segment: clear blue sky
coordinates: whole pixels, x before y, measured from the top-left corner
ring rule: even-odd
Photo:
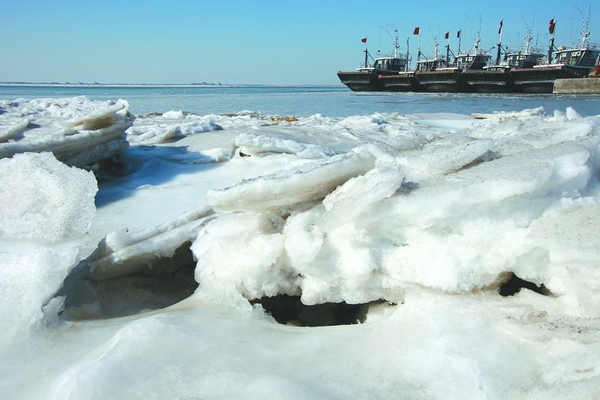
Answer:
[[[195,1],[173,0],[99,0],[6,0],[0,7],[0,81],[134,83],[190,83],[199,82],[253,84],[338,84],[336,70],[354,70],[364,58],[361,38],[367,37],[370,52],[391,52],[395,25],[398,29],[401,52],[406,52],[406,42],[409,38],[411,52],[416,59],[417,38],[411,34],[417,25],[421,30],[421,45],[423,53],[432,53],[435,36],[445,46],[444,34],[449,30],[452,50],[457,50],[456,32],[462,28],[462,50],[470,47],[481,24],[481,48],[490,49],[497,41],[500,20],[504,20],[503,45],[519,48],[530,26],[538,46],[546,50],[548,41],[548,21],[556,18],[556,45],[567,44],[579,39],[590,9],[590,2],[547,0],[543,1],[507,0],[499,2],[456,1],[346,0],[342,1],[228,0]],[[600,7],[592,5],[590,28],[592,43],[600,43]]]

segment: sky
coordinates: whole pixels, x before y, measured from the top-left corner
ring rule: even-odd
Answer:
[[[414,65],[419,40],[413,33],[415,27],[420,27],[420,43],[423,54],[432,54],[435,40],[440,41],[440,49],[446,45],[445,33],[450,32],[450,47],[456,54],[458,46],[457,31],[461,30],[461,51],[471,48],[478,31],[481,38],[481,49],[489,50],[497,44],[499,24],[503,20],[503,46],[520,49],[529,29],[534,37],[533,42],[546,53],[549,39],[548,24],[553,17],[556,21],[556,46],[579,42],[585,21],[589,20],[590,42],[600,44],[600,6],[590,8],[590,2],[548,0],[542,1],[507,0],[499,2],[464,1],[460,2],[440,1],[417,2],[380,0],[376,2],[348,0],[340,1],[230,0],[211,1],[157,0],[85,0],[5,0],[0,7],[0,82],[63,82],[151,84],[167,83],[180,84],[196,83],[306,85],[338,84],[337,70],[355,70],[364,59],[365,45],[374,56],[391,53],[397,31],[401,53],[406,52],[408,42]],[[367,37],[367,45],[360,41]]]

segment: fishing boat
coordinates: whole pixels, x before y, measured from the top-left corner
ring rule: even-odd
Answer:
[[[511,66],[518,65],[513,63],[517,62],[513,57],[506,53],[504,59],[501,58],[503,49],[502,45],[503,21],[501,21],[498,33],[499,37],[497,44],[497,54],[495,64],[489,65],[491,57],[487,59],[488,64],[480,68],[474,68],[463,71],[462,78],[468,88],[468,92],[483,93],[509,93],[514,91],[513,79],[509,72]]]
[[[553,93],[554,83],[557,79],[565,79],[582,78],[587,77],[592,69],[595,68],[598,57],[600,53],[598,49],[586,47],[578,47],[580,48],[560,49],[556,52],[556,62],[547,64],[536,65],[530,68],[513,68],[510,72],[513,77],[515,85],[520,92],[529,93]]]
[[[347,86],[353,91],[376,91],[389,90],[381,83],[380,76],[397,75],[407,72],[407,57],[398,54],[398,43],[396,39],[393,55],[391,56],[372,58],[366,46],[365,51],[365,63],[354,71],[344,72],[339,70],[337,74],[341,82]],[[365,38],[361,41],[366,44],[368,40]],[[369,64],[369,59],[372,59],[373,63]]]
[[[448,42],[445,57],[439,55],[437,42],[433,57],[429,59],[420,51],[420,36],[416,68],[412,71],[408,69],[409,54],[399,56],[397,37],[393,56],[372,58],[365,47],[365,63],[355,71],[349,72],[337,71],[340,81],[354,91],[441,92],[486,93],[552,93],[556,79],[585,78],[591,70],[597,67],[600,54],[600,47],[586,43],[589,32],[586,25],[581,43],[576,47],[554,49],[554,31],[556,23],[553,18],[550,22],[551,39],[547,55],[535,50],[531,50],[530,43],[533,38],[529,29],[523,51],[505,52],[502,59],[502,20],[500,26],[496,62],[491,64],[491,55],[479,49],[479,34],[472,50],[466,53],[460,53],[460,39],[458,56],[452,53]],[[413,34],[419,35],[418,26]]]
[[[553,18],[550,22],[549,31],[551,35],[550,43],[548,53],[547,62],[529,66],[511,68],[510,73],[514,80],[514,84],[518,91],[526,93],[552,93],[555,81],[559,79],[585,78],[597,65],[600,54],[600,47],[586,44],[589,34],[589,30],[585,27],[582,39],[579,45],[572,48],[559,47],[554,53],[554,57],[552,57],[554,49],[554,34],[556,23]]]
[[[435,49],[435,55],[433,60],[425,60],[417,62],[417,67],[416,78],[425,91],[432,92],[471,92],[474,85],[472,78],[481,73],[491,58],[491,56],[479,50],[479,38],[477,38],[475,44],[474,50],[464,54],[460,54],[456,55],[450,64],[450,51],[448,45],[446,58],[440,58],[437,49],[437,43]]]

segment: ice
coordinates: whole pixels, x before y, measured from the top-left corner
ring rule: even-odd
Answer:
[[[305,158],[321,158],[334,155],[333,150],[323,146],[316,145],[309,143],[302,143],[296,140],[292,139],[276,137],[272,135],[242,134],[235,139],[235,144],[243,154],[250,155],[257,155],[263,153],[287,153],[296,154]]]
[[[2,326],[0,333],[0,349],[13,343],[25,340],[36,330],[41,330],[44,316],[42,309],[54,296],[72,267],[79,261],[79,245],[75,243],[62,243],[51,245],[44,245],[33,242],[18,242],[2,240],[0,244],[0,271],[2,275],[0,282],[0,294],[3,300],[0,304],[0,319]]]
[[[4,128],[4,131],[0,135],[0,142],[4,142],[9,140],[13,138],[17,133],[19,133],[28,127],[30,123],[30,119],[25,118],[15,123]]]
[[[126,134],[132,145],[122,157],[123,172],[100,184],[98,194],[92,173],[63,165],[49,153],[24,153],[0,160],[1,241],[0,320],[4,328],[0,336],[0,391],[8,398],[335,398],[488,399],[595,398],[600,386],[600,254],[599,117],[583,117],[572,108],[550,112],[540,107],[510,112],[479,114],[413,114],[387,113],[341,117],[316,115],[287,120],[259,112],[202,116],[178,110],[136,118]],[[31,114],[43,126],[104,124],[105,117],[126,118],[120,106],[76,98],[67,100],[37,100],[6,108],[11,114],[3,128],[9,141],[27,131]],[[288,326],[276,323],[275,308],[284,306],[283,299],[300,299],[310,317],[290,316]],[[326,313],[342,313],[341,305],[356,306],[353,325],[311,326],[309,321],[338,321]],[[269,316],[266,298],[275,306]]]
[[[12,158],[0,159],[0,239],[16,239],[35,240],[50,243],[83,235],[87,232],[95,212],[94,197],[97,191],[96,181],[92,173],[71,167],[59,162],[51,153],[26,153],[16,155]]]
[[[125,151],[129,147],[123,133],[132,125],[133,117],[128,113],[126,101],[95,102],[83,97],[69,99],[37,99],[31,100],[19,99],[15,101],[0,101],[0,158],[10,157],[16,154],[27,152],[51,152],[60,160],[72,166],[87,167]]]
[[[0,304],[0,318],[3,328],[0,334],[0,347],[12,341],[25,339],[33,327],[43,319],[42,308],[55,294],[69,272],[79,259],[81,243],[90,225],[95,212],[94,197],[97,191],[96,181],[92,173],[71,167],[59,162],[51,153],[27,153],[16,155],[12,158],[0,160],[0,274],[0,295],[3,300]]]
[[[149,145],[161,143],[178,139],[191,135],[214,131],[222,130],[223,128],[215,122],[213,117],[209,116],[203,116],[187,115],[181,111],[171,111],[158,116],[148,116],[141,118],[139,123],[127,131],[127,138],[130,143],[140,145]]]
[[[273,175],[243,181],[233,187],[207,193],[207,202],[217,211],[259,210],[273,208],[279,208],[322,199],[325,195],[350,178],[360,175],[372,168],[375,160],[373,155],[367,149],[357,148],[356,150],[346,154],[332,157],[323,161],[305,163]]]

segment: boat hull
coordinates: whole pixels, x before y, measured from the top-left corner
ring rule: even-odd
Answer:
[[[554,83],[557,79],[585,78],[591,69],[567,65],[550,65],[533,68],[514,68],[509,71],[469,70],[454,69],[427,71],[411,73],[396,73],[386,74],[381,71],[369,71],[339,72],[337,74],[341,82],[354,91],[428,92],[447,93],[553,93]]]
[[[467,87],[469,92],[478,93],[510,93],[515,91],[513,79],[509,72],[502,71],[474,70],[467,70],[462,73],[461,77],[464,81]]]
[[[346,72],[339,71],[337,74],[340,81],[353,91],[381,91],[386,89],[380,84],[378,79],[378,75],[370,72],[358,71],[350,72]]]
[[[589,69],[578,68],[569,66],[560,65],[558,66],[553,66],[534,68],[516,69],[510,70],[513,77],[515,86],[517,91],[525,93],[553,93],[554,83],[557,79],[562,79],[583,78],[589,71]]]
[[[379,81],[385,90],[389,91],[398,92],[408,92],[423,91],[422,87],[418,81],[412,73],[406,73],[408,74],[390,75],[381,75],[378,77]]]
[[[466,92],[468,88],[466,84],[462,79],[460,70],[449,70],[447,71],[431,71],[417,72],[415,75],[419,83],[423,88],[424,91],[431,92]]]

